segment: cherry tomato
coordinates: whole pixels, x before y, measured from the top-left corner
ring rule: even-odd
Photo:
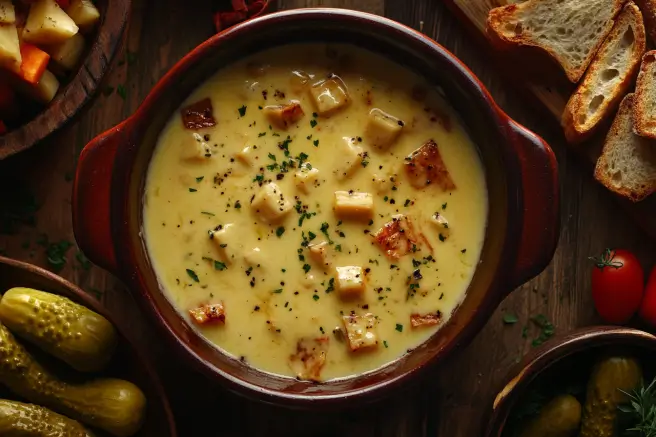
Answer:
[[[645,291],[644,298],[640,307],[639,315],[646,323],[655,328],[656,328],[656,267],[654,267],[649,277]]]
[[[628,322],[638,309],[642,300],[644,288],[644,272],[637,258],[631,253],[625,250],[614,250],[608,249],[598,258],[591,258],[596,264],[592,273],[592,294],[596,310],[606,322],[614,324],[622,324]]]

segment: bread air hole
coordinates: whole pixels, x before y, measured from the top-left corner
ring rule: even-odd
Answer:
[[[601,79],[606,82],[610,81],[615,78],[619,75],[619,71],[618,70],[613,68],[611,68],[604,70],[601,74]]]
[[[603,95],[596,95],[590,102],[588,110],[589,113],[593,113],[597,111],[604,100],[605,99]]]
[[[516,37],[517,36],[521,35],[523,30],[522,23],[519,22],[514,24],[512,23],[507,23],[505,27],[507,32],[513,33]]]
[[[635,40],[635,38],[634,33],[632,28],[628,28],[625,32],[622,37],[621,43],[621,47],[623,48],[627,48],[633,45]]]

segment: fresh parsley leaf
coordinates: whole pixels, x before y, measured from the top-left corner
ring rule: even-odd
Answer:
[[[518,322],[518,317],[515,315],[511,313],[507,313],[503,315],[503,323],[508,325],[512,325]]]
[[[281,226],[276,229],[276,235],[277,237],[281,237],[284,233],[285,232],[285,228]]]
[[[238,110],[240,117],[244,117],[246,113],[247,107],[244,105],[241,106],[243,107],[238,108]]]
[[[186,272],[189,277],[195,282],[200,282],[198,277],[195,271],[191,269],[186,269]]]
[[[395,329],[399,332],[403,332],[403,325],[397,323]]]
[[[222,271],[227,269],[227,267],[225,263],[215,260],[214,261],[214,266],[215,270]]]

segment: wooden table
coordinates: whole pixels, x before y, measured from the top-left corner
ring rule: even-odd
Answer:
[[[213,33],[208,1],[135,0],[127,46],[104,86],[104,92],[90,106],[89,110],[64,130],[36,148],[0,163],[0,232],[7,231],[8,216],[14,235],[0,235],[0,248],[10,256],[52,268],[46,257],[46,246],[54,260],[64,251],[66,262],[60,274],[96,294],[153,355],[169,391],[181,437],[210,436],[401,436],[413,437],[430,436],[471,437],[479,435],[485,418],[494,396],[505,381],[509,367],[532,348],[530,339],[538,334],[528,317],[544,313],[560,333],[582,326],[599,323],[590,298],[590,257],[608,247],[625,247],[637,253],[646,268],[656,263],[656,252],[648,250],[654,245],[620,209],[608,193],[593,181],[589,167],[581,164],[567,149],[557,123],[514,95],[515,89],[499,77],[489,59],[451,14],[437,0],[279,0],[279,10],[307,6],[329,6],[351,8],[384,15],[423,31],[457,54],[483,80],[499,103],[515,119],[542,135],[553,147],[560,163],[562,194],[562,237],[552,265],[536,279],[520,288],[507,298],[472,344],[451,358],[423,388],[375,407],[357,408],[341,414],[290,412],[245,401],[208,384],[201,376],[185,370],[163,345],[139,313],[125,288],[101,269],[87,264],[74,245],[66,250],[67,242],[74,242],[71,224],[71,179],[80,150],[94,136],[130,115],[165,71],[191,49]],[[501,319],[505,313],[517,314],[520,322],[506,326]],[[32,215],[30,192],[34,194],[38,210]],[[528,326],[528,338],[522,338],[522,327]]]

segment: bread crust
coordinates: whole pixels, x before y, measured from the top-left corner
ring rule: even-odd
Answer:
[[[615,111],[633,83],[640,66],[641,61],[646,49],[646,34],[642,15],[638,7],[631,0],[625,6],[616,20],[613,28],[595,56],[588,69],[583,80],[568,101],[561,119],[561,124],[568,142],[575,144],[582,142],[589,138],[601,124],[607,118]],[[603,82],[602,75],[617,52],[613,50],[622,39],[627,28],[633,29],[634,42],[629,60],[618,73],[620,79],[610,90],[602,90]],[[592,117],[587,117],[587,112],[593,99],[600,95],[604,98]]]
[[[647,102],[655,97],[650,95],[649,91],[650,83],[656,80],[650,72],[656,70],[656,51],[651,51],[644,54],[638,76],[635,94],[634,113],[634,128],[638,135],[654,139],[656,139],[656,114],[652,113],[647,106]],[[656,84],[652,84],[651,88],[656,91]]]
[[[646,30],[651,40],[651,44],[656,44],[656,0],[635,0],[642,13],[644,18]]]
[[[520,46],[529,46],[536,47],[544,51],[561,66],[569,80],[574,83],[578,82],[583,75],[596,53],[604,42],[606,36],[610,33],[614,23],[614,19],[621,10],[627,0],[613,0],[613,10],[612,19],[611,19],[604,30],[603,37],[596,43],[588,56],[578,68],[569,68],[553,48],[532,39],[530,35],[525,35],[520,25],[518,28],[519,31],[513,36],[504,35],[502,30],[505,25],[511,22],[514,15],[521,11],[529,10],[537,3],[545,0],[528,0],[522,3],[498,7],[491,10],[488,15],[487,22],[488,34],[493,43],[497,46],[509,45]]]
[[[634,191],[623,185],[614,184],[611,175],[603,169],[609,164],[607,160],[609,151],[615,142],[621,140],[625,133],[624,125],[627,117],[633,118],[633,108],[635,100],[635,96],[632,92],[624,98],[621,103],[619,109],[608,134],[603,149],[602,154],[599,158],[595,167],[594,178],[611,191],[634,202],[642,201],[656,190],[655,184],[645,186],[643,189],[639,189]]]

